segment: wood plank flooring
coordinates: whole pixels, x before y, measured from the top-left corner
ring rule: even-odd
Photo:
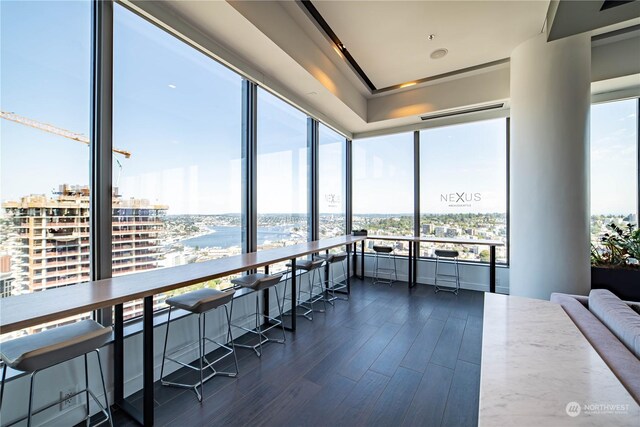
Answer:
[[[482,330],[483,292],[461,291],[458,296],[444,292],[435,294],[432,286],[419,285],[409,293],[405,282],[396,282],[392,287],[354,280],[350,302],[338,301],[324,313],[315,313],[313,322],[299,317],[297,333],[287,332],[287,344],[268,343],[260,360],[251,350],[237,348],[240,373],[238,378],[215,378],[204,385],[204,402],[200,404],[192,391],[156,385],[155,424],[163,426],[212,426],[216,425],[285,426],[477,426]],[[125,414],[114,410],[115,425],[135,425]],[[191,372],[178,371],[173,378],[190,382]]]

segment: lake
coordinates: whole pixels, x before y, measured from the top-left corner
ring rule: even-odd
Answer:
[[[241,232],[241,227],[233,227],[218,226],[214,227],[209,227],[212,233],[184,240],[180,242],[186,246],[203,248],[207,247],[228,248],[234,246],[240,246]],[[257,237],[258,245],[262,245],[267,241],[276,241],[293,238],[294,234],[288,231],[286,227],[282,226],[275,226],[273,227],[263,227],[259,229]]]

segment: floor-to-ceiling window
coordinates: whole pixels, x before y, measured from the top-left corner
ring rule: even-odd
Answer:
[[[413,173],[414,141],[412,132],[357,140],[353,141],[353,230],[366,229],[370,234],[383,235],[413,235],[414,201]],[[408,254],[408,245],[404,242],[396,242],[396,254]],[[373,245],[374,241],[368,240],[368,246]]]
[[[495,119],[429,129],[420,131],[420,235],[452,238],[501,240],[506,243],[507,235],[507,157],[506,144],[507,138],[506,119]],[[489,261],[489,247],[478,245],[435,244],[423,243],[420,249],[420,256],[432,257],[436,248],[458,249],[461,259],[479,261]],[[506,262],[506,247],[498,247],[496,253],[498,262]]]
[[[113,276],[203,261],[238,254],[242,251],[240,220],[241,196],[241,77],[220,64],[121,6],[114,5],[114,84],[113,133],[114,146],[131,152],[130,158],[115,152],[113,158]],[[141,301],[128,303],[125,309],[125,318],[141,314]],[[206,285],[217,287],[229,286],[228,279],[219,279]],[[158,295],[154,304],[159,308],[166,295]]]
[[[346,141],[343,136],[320,123],[319,130],[319,158],[318,162],[319,188],[318,200],[319,210],[319,229],[318,234],[321,239],[345,234],[346,227],[345,208],[346,168]]]
[[[591,156],[590,160],[591,174],[590,178],[591,196],[591,241],[596,247],[600,245],[600,238],[606,233],[612,233],[611,224],[625,229],[629,223],[636,227],[638,223],[638,200],[639,196],[638,179],[638,98],[592,105],[591,111]]]
[[[0,216],[0,299],[89,281],[89,150],[91,55],[91,4],[87,2],[3,2],[0,25],[1,55],[0,105],[2,112],[0,123],[1,158],[0,171],[2,212]],[[77,316],[4,336],[0,340],[80,319],[89,315]]]
[[[307,116],[303,113],[265,90],[259,88],[257,108],[257,214],[258,218],[257,243],[259,250],[285,246],[307,241],[309,236],[308,227],[308,157],[307,134]],[[274,271],[282,267],[277,265]]]

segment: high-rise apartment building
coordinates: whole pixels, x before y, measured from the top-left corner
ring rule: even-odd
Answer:
[[[31,195],[23,197],[18,201],[3,202],[3,208],[10,219],[11,238],[6,243],[11,258],[12,294],[30,293],[81,282],[89,281],[89,188],[85,186],[75,186],[63,184],[53,197],[42,195]],[[169,207],[162,205],[155,205],[144,199],[123,199],[115,188],[113,198],[113,276],[121,275],[158,268],[163,252],[160,242],[164,224],[162,218]],[[137,314],[135,305],[130,305],[125,312],[125,317],[132,317]],[[10,296],[5,291],[2,296]]]

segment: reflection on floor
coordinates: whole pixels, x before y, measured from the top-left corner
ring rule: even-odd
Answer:
[[[350,302],[339,301],[324,314],[316,313],[312,322],[300,317],[296,334],[287,332],[287,344],[267,344],[260,360],[252,350],[238,349],[240,375],[236,379],[217,377],[204,385],[205,398],[201,406],[192,391],[156,386],[155,424],[178,426],[214,425],[319,426],[350,426],[363,425],[398,426],[477,426],[482,328],[483,292],[463,291],[457,296],[443,292],[435,294],[432,286],[419,285],[409,293],[406,283],[398,282],[391,287],[354,279]],[[114,413],[116,425],[136,425],[117,409]],[[185,369],[175,373],[175,379],[190,381],[192,373]]]

